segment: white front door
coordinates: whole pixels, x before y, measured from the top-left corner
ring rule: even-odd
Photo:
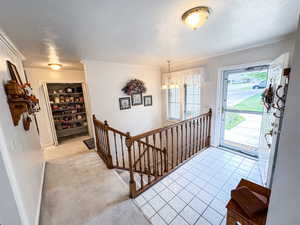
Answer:
[[[287,52],[286,54],[282,55],[276,59],[270,64],[269,68],[267,84],[266,88],[272,87],[274,94],[274,98],[272,103],[269,110],[265,106],[263,112],[260,139],[258,150],[259,165],[262,177],[263,183],[268,186],[270,186],[272,181],[272,173],[276,158],[277,148],[277,144],[279,139],[279,135],[281,126],[281,122],[283,114],[280,110],[276,109],[277,103],[281,108],[282,104],[278,97],[284,95],[284,86],[287,85],[287,78],[283,76],[284,69],[288,67],[289,55]],[[276,91],[280,85],[283,87],[278,89],[278,96],[276,95]],[[275,108],[271,106],[274,104]]]
[[[220,146],[226,148],[234,150],[257,157],[257,149],[259,144],[261,124],[263,110],[263,106],[261,102],[261,96],[266,86],[268,71],[268,65],[259,65],[255,66],[223,71],[223,83],[221,123]]]

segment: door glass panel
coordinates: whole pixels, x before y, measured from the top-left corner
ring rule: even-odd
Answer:
[[[237,149],[242,149],[250,151],[256,151],[257,147],[258,147],[259,141],[261,122],[262,115],[258,114],[237,113],[233,112],[226,112],[225,115],[224,141],[224,146],[231,146]]]
[[[236,150],[252,155],[257,156],[257,149],[259,145],[261,124],[262,120],[263,105],[262,100],[262,95],[267,86],[268,66],[259,66],[256,67],[224,71],[223,94],[222,127],[221,134],[221,146],[222,146]]]
[[[263,112],[263,105],[261,100],[261,96],[266,87],[267,69],[261,71],[243,72],[239,72],[229,73],[227,80],[228,84],[227,89],[226,108],[228,109],[237,110]]]

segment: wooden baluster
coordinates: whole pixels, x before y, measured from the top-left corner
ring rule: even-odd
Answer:
[[[195,131],[194,133],[195,129],[194,131],[195,124],[194,126],[194,120],[191,121],[192,130],[191,134],[192,138],[191,136],[192,140],[192,146],[191,157],[194,153],[194,137]]]
[[[121,148],[122,158],[123,168],[125,169],[126,168],[125,165],[124,148],[123,145],[123,136],[122,135],[118,135],[120,136]]]
[[[172,170],[174,167],[173,161],[174,157],[174,139],[173,135],[174,137],[173,130],[173,126],[171,129],[171,142],[172,142],[171,146],[172,150],[171,148],[172,153],[171,151],[172,163],[171,161]]]
[[[96,140],[96,147],[98,149],[96,149],[98,153],[100,151],[99,142],[99,135],[98,131],[99,133],[97,125],[94,123],[95,134]],[[95,117],[93,114],[93,119]]]
[[[144,154],[143,158],[144,160],[143,167],[143,171],[146,175],[147,172],[147,168],[146,159],[146,154]],[[143,153],[145,149],[145,144],[143,144]]]
[[[206,118],[204,115],[203,120],[203,125],[202,123],[203,129],[203,143],[202,148],[205,148],[206,136],[205,128],[206,126]]]
[[[98,127],[98,137],[99,147],[99,151],[103,156],[104,154],[102,147],[102,128],[100,127]]]
[[[100,140],[99,138],[100,143],[99,141],[100,144],[102,153],[105,153],[105,149],[103,148],[104,144],[103,139],[104,141],[103,137],[104,135],[103,134],[104,132],[102,127],[100,127],[99,129],[99,133],[100,135],[99,136]]]
[[[165,166],[164,164],[166,174],[168,171],[168,155],[167,157],[168,152],[166,148],[164,147],[163,151],[164,149],[164,162]]]
[[[113,132],[114,142],[115,150],[116,160],[116,164],[118,168],[119,166],[118,152],[116,138],[116,134],[117,133]]]
[[[198,151],[202,150],[201,149],[201,118],[202,117],[198,118],[198,123],[199,123],[198,127],[199,125],[198,130],[199,134],[198,139]]]
[[[209,116],[208,121],[209,119],[208,124],[208,141],[207,145],[209,145],[206,147],[209,147],[211,143],[211,120],[212,114],[212,110],[210,107],[209,112]]]
[[[176,136],[177,144],[176,142],[177,150],[177,160],[176,167],[179,163],[179,139],[178,128],[178,124],[176,127]]]
[[[197,150],[197,144],[196,146],[197,142],[197,139],[196,141],[197,137],[196,133],[197,135],[196,128],[197,130],[196,123],[197,120],[193,120],[194,128],[194,132],[193,130],[194,136],[193,134],[194,139],[194,143],[193,146],[194,150],[193,154],[196,154]]]
[[[168,143],[169,145],[168,140],[168,131],[166,128],[165,132],[166,142],[167,157],[167,163],[168,161],[167,166],[168,168],[169,167],[168,163],[169,163],[168,159],[169,161],[168,154],[169,152]],[[166,169],[168,170],[169,168]]]
[[[143,177],[142,162],[142,158],[140,158],[141,152],[141,142],[138,142],[139,154],[140,162],[139,160],[140,167],[139,165],[140,172],[140,176],[141,190],[143,188],[144,184]]]
[[[132,145],[133,149],[133,153],[132,151],[133,155],[133,162],[136,162],[136,155],[135,157],[136,153],[135,147],[135,143],[134,141]],[[134,169],[135,172],[136,170],[136,165],[135,163],[133,170]]]
[[[183,162],[184,148],[184,144],[183,129],[183,124],[179,125],[181,126],[181,164]]]
[[[100,129],[100,143],[102,152],[105,156],[106,158],[107,153],[106,155],[104,140],[104,130],[102,126]]]
[[[159,156],[160,154],[160,175],[162,176],[164,171],[163,170],[164,166],[163,155],[161,150]]]
[[[159,174],[157,173],[159,173],[158,168],[158,153],[156,149],[153,149],[154,153],[154,172],[155,178],[157,178]],[[153,146],[156,147],[156,135],[154,134],[152,135],[153,141]]]
[[[132,153],[131,155],[132,148],[131,150],[132,144],[132,139],[129,132],[128,131],[125,142],[127,147],[128,153],[129,168],[130,176],[129,186],[130,188],[130,197],[133,198],[136,196],[136,184],[134,178],[133,168],[132,165],[133,165],[132,158]]]
[[[189,157],[191,157],[192,145],[192,124],[190,120],[189,125],[190,130],[189,135]]]
[[[160,157],[161,155],[160,159],[161,157],[161,175],[163,175],[163,169],[164,171],[163,166],[164,162],[163,161],[163,155],[162,154],[164,153],[160,152]],[[160,149],[162,149],[162,132],[159,132],[160,145]]]
[[[204,141],[204,148],[206,148],[207,144],[207,117],[205,114],[204,119],[205,121],[204,126],[205,124],[204,129],[205,138]]]
[[[110,170],[111,169],[113,168],[113,164],[111,152],[110,147],[109,133],[108,130],[109,126],[106,120],[104,121],[105,125],[105,135],[106,139],[105,137],[107,152],[108,163],[107,166]]]
[[[201,149],[201,117],[199,117],[198,119],[199,123],[198,121],[199,125],[199,129],[198,127],[199,133],[198,140],[199,138],[198,143],[198,151],[202,150]]]
[[[185,140],[186,138],[185,143],[185,161],[187,158],[187,154],[188,146],[187,148],[188,144],[188,140],[187,127],[187,121],[185,124]]]
[[[146,139],[147,159],[147,167],[148,179],[148,183],[152,182],[151,181],[151,179],[150,172],[151,174],[150,159],[150,152],[149,143],[149,139],[147,135]]]
[[[151,148],[150,157],[151,159],[152,157],[152,162],[153,164],[152,169],[152,173],[151,173],[153,177],[154,174],[154,179],[156,179],[157,175],[156,176],[155,165],[155,149],[153,147],[149,147],[149,151]]]
[[[199,147],[198,149],[199,143],[199,118],[197,118],[196,121],[196,152],[198,152],[198,151]]]
[[[207,127],[208,121],[207,114],[205,117],[205,129],[204,127],[205,131],[204,129],[205,133],[205,146],[204,146],[206,149],[207,145],[207,129],[208,125]]]

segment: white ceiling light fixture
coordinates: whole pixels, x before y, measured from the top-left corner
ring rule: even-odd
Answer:
[[[168,65],[168,73],[167,82],[164,84],[163,84],[161,88],[162,88],[162,90],[172,89],[177,88],[179,88],[179,86],[177,82],[173,82],[171,79],[171,69],[170,62],[171,64],[170,60],[167,61]]]
[[[53,70],[60,70],[62,67],[62,65],[57,63],[49,63],[48,66]]]
[[[200,27],[203,26],[208,19],[209,16],[211,12],[211,9],[205,6],[201,6],[197,7],[190,9],[183,14],[182,17],[182,21],[188,26],[194,30],[195,30]]]

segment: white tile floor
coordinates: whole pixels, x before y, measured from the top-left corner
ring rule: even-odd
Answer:
[[[235,188],[242,177],[262,185],[260,173],[256,161],[239,155],[215,148],[210,148],[192,159],[168,176],[135,199],[135,202],[154,225],[164,225],[168,224],[175,225],[226,225],[226,204],[230,198],[230,191]]]

